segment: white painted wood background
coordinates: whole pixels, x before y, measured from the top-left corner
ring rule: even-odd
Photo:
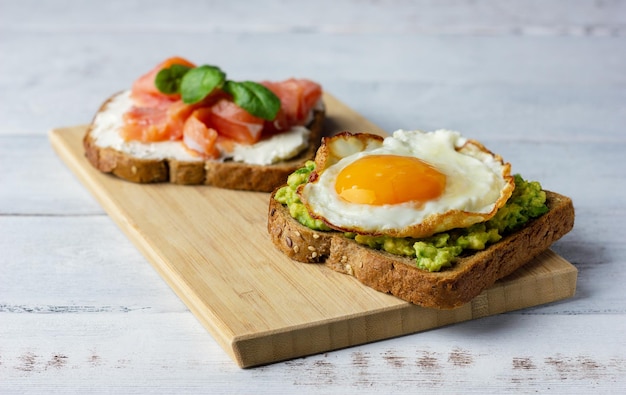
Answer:
[[[626,175],[626,1],[480,1],[324,0],[218,1],[146,0],[71,1],[0,0],[0,393],[300,393],[545,393],[626,393]],[[574,230],[554,245],[553,249],[578,267],[578,294],[569,300],[394,339],[251,369],[238,369],[52,151],[46,134],[50,128],[88,123],[101,102],[162,59],[175,53],[200,63],[220,64],[234,79],[277,79],[301,75],[321,82],[327,90],[383,128],[456,129],[483,142],[513,164],[513,170],[573,199],[578,214]]]

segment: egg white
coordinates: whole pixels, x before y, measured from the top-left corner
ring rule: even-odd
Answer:
[[[336,163],[323,170],[316,181],[307,184],[301,189],[300,194],[308,209],[314,217],[322,219],[336,228],[364,233],[422,237],[423,229],[416,232],[408,229],[432,220],[433,216],[442,216],[435,230],[441,231],[482,221],[485,215],[493,211],[508,183],[503,175],[508,172],[500,158],[478,146],[471,144],[457,132],[442,130],[431,132],[397,130],[392,136],[386,137],[380,147],[370,146],[364,150],[339,159]],[[340,197],[335,190],[335,182],[339,174],[346,166],[367,155],[396,155],[416,157],[430,164],[446,176],[446,185],[443,193],[438,199],[429,201],[419,207],[413,202],[381,206],[351,203]],[[456,211],[462,212],[462,218],[458,219],[453,215],[444,215]]]

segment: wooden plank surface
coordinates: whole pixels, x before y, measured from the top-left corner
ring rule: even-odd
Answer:
[[[53,146],[66,164],[95,196],[103,207],[223,348],[240,367],[248,367],[336,349],[421,331],[472,319],[551,302],[572,296],[576,287],[576,268],[549,249],[515,274],[499,282],[468,304],[452,311],[443,311],[418,307],[365,287],[350,277],[333,272],[321,265],[307,265],[291,261],[275,250],[266,233],[267,205],[268,194],[225,190],[204,186],[191,187],[166,184],[137,185],[103,174],[92,168],[84,158],[81,141],[85,126],[54,129],[49,135]],[[328,109],[327,133],[344,130],[384,133],[380,129],[330,95],[325,96]]]

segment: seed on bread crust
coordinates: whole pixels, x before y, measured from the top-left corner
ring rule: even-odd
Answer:
[[[276,202],[276,204],[271,206],[268,211],[268,231],[273,242],[278,248],[282,252],[289,257],[300,262],[313,263],[317,263],[325,261],[330,253],[330,232],[317,232],[303,226],[296,221],[292,219],[288,212],[285,214],[286,208]],[[289,238],[290,242],[285,239]],[[270,200],[274,201],[272,197]]]

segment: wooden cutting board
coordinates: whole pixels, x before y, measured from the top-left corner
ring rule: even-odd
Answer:
[[[577,275],[575,267],[549,249],[512,275],[498,282],[469,303],[457,309],[443,311],[418,307],[364,286],[352,277],[334,272],[321,265],[296,263],[276,251],[266,232],[268,194],[223,190],[207,186],[183,186],[166,184],[144,185],[133,184],[96,171],[84,158],[82,143],[85,125],[52,130],[49,135],[52,145],[60,157],[99,201],[108,213],[223,348],[240,367],[249,367],[332,350],[417,332],[463,321],[551,302],[573,296],[575,292]],[[343,130],[385,133],[380,129],[327,93],[326,98],[328,118],[325,127],[328,134]]]

